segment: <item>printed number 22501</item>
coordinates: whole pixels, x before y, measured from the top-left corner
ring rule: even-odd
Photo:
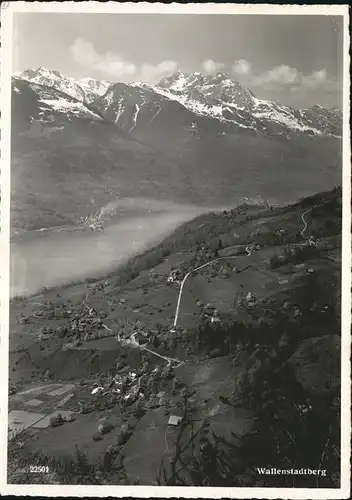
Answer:
[[[32,465],[31,467],[30,465],[30,473],[49,473],[49,467],[47,466],[41,466],[35,465],[37,466]]]

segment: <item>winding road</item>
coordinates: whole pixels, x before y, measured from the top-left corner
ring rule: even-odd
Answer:
[[[209,266],[215,262],[217,262],[220,260],[236,259],[238,258],[237,254],[236,256],[222,257],[218,257],[205,264],[200,265],[202,266],[197,267],[191,271],[189,271],[183,279],[181,283],[180,290],[178,296],[176,308],[175,318],[174,321],[173,328],[176,328],[179,314],[182,296],[183,288],[187,280],[187,278],[197,271],[204,268],[204,267]],[[247,245],[246,248],[247,255],[248,257],[253,254],[251,248],[250,250],[250,245]]]
[[[184,362],[176,358],[167,357],[160,354],[150,349],[145,345],[140,345],[135,339],[136,333],[131,335],[131,342],[124,342],[135,348],[146,351],[166,361],[168,366],[172,364],[176,364],[176,367],[181,366]],[[94,290],[90,290],[86,295],[83,301],[82,300],[83,304],[90,312],[92,309],[87,303],[88,298],[91,293]],[[103,323],[101,326],[113,334],[113,330]],[[115,337],[117,341],[123,345],[124,341],[119,335]]]
[[[173,328],[176,328],[177,326],[178,319],[179,315],[179,311],[182,297],[183,289],[186,281],[190,275],[201,269],[218,261],[222,260],[235,259],[239,257],[237,256],[229,256],[227,257],[220,257],[212,260],[188,272],[183,279],[181,283],[178,297],[175,315],[173,326]],[[251,252],[247,245],[246,249],[247,255],[250,256]]]
[[[232,258],[233,259],[238,258],[238,256],[232,256],[227,257],[221,257],[214,259],[209,262],[198,267],[188,272],[182,280],[179,292],[176,309],[173,326],[175,329],[177,326],[182,295],[185,283],[189,276],[190,276],[197,271],[211,264],[220,260],[228,259]],[[308,225],[304,217],[308,213],[317,206],[317,205],[310,208],[301,214],[301,218],[304,225],[303,229],[301,230],[300,234],[303,238]],[[252,254],[251,245],[247,245],[245,249],[248,257]]]
[[[301,214],[301,218],[304,225],[304,226],[300,233],[301,237],[304,237],[304,234],[308,226],[306,221],[304,217],[305,217],[305,215],[309,213],[314,207],[312,207],[310,208]]]

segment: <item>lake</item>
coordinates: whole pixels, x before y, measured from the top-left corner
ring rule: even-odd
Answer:
[[[94,231],[80,227],[50,228],[46,230],[29,231],[11,239],[11,297],[34,294],[43,287],[50,287],[62,285],[85,278],[99,277],[123,264],[128,258],[141,252],[160,241],[172,232],[179,225],[195,217],[200,213],[208,210],[191,207],[176,206],[167,211],[156,213],[145,211],[137,215],[125,216],[119,220],[114,219],[105,227],[104,231]]]

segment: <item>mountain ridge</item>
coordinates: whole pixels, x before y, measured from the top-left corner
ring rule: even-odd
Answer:
[[[16,74],[15,78],[56,88],[86,103],[96,105],[100,108],[101,112],[111,119],[115,112],[115,123],[120,118],[124,124],[123,128],[127,131],[136,125],[122,116],[122,109],[121,96],[117,96],[115,91],[123,86],[132,92],[149,93],[160,96],[161,103],[165,103],[165,99],[177,102],[197,117],[208,118],[219,121],[222,126],[238,129],[246,129],[250,132],[279,135],[286,135],[292,133],[302,133],[312,135],[327,135],[340,137],[342,126],[342,112],[334,107],[330,110],[317,105],[307,108],[298,109],[272,101],[258,99],[251,90],[245,87],[237,81],[230,78],[227,73],[218,73],[214,75],[204,75],[198,72],[190,73],[176,72],[162,79],[154,86],[136,82],[126,83],[101,81],[87,78],[81,80],[64,76],[60,72],[39,67],[37,70],[27,70],[20,74]],[[139,115],[140,102],[137,108],[127,113]],[[145,98],[142,103],[146,102]]]

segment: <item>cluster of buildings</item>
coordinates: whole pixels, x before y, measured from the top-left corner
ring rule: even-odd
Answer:
[[[104,223],[100,216],[100,214],[96,213],[98,214],[93,214],[89,216],[80,219],[80,223],[94,231],[103,231],[104,229]]]
[[[215,307],[210,304],[208,304],[203,306],[203,314],[206,320],[212,324],[221,322],[220,321],[219,313],[218,311]]]
[[[170,283],[177,283],[179,284],[181,280],[181,271],[179,270],[172,270],[169,275],[167,279],[167,282]]]
[[[234,307],[252,307],[256,304],[257,300],[256,295],[249,291],[246,294],[242,285],[240,285],[240,288],[238,293],[235,299],[235,302]]]
[[[121,341],[126,345],[130,345],[132,347],[141,347],[146,346],[148,342],[147,339],[148,334],[147,333],[135,332],[137,331],[133,332],[129,338],[125,338]]]
[[[105,392],[112,392],[120,396],[123,401],[127,401],[131,404],[137,400],[144,398],[144,394],[140,388],[140,380],[135,372],[132,371],[124,375],[116,374],[106,388],[96,383],[91,392],[92,395],[99,395]]]
[[[76,317],[72,320],[69,327],[72,332],[80,334],[88,333],[88,332],[93,330],[97,330],[101,328],[103,323],[102,319],[97,315],[89,314],[91,315],[87,315]]]

